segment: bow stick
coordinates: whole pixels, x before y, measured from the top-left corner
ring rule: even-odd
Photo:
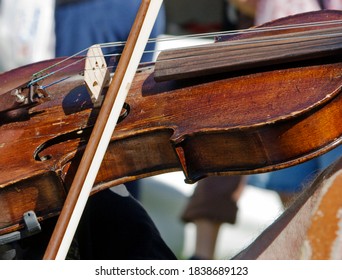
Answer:
[[[117,68],[104,100],[81,161],[63,207],[47,248],[45,252],[44,259],[65,259],[93,185],[115,127],[118,120],[127,95],[152,29],[163,0],[142,0],[142,2],[131,30]]]

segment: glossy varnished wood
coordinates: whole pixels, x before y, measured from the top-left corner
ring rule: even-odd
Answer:
[[[342,114],[341,104],[342,66],[341,56],[332,54],[327,60],[315,59],[305,62],[258,68],[242,72],[224,73],[207,77],[177,81],[155,82],[153,65],[137,73],[126,101],[128,114],[118,125],[110,143],[93,189],[93,193],[109,186],[157,174],[179,170],[183,170],[188,183],[210,175],[247,174],[274,170],[299,163],[321,154],[340,144],[342,132],[341,122]],[[0,126],[0,174],[0,188],[5,191],[14,185],[18,188],[24,188],[28,179],[53,174],[61,179],[60,192],[67,191],[72,181],[99,110],[93,107],[83,81],[83,65],[79,63],[68,69],[67,75],[75,74],[70,78],[48,88],[49,100],[29,110],[29,118],[21,121],[2,122]],[[0,75],[0,94],[6,94],[12,89],[30,79],[30,75],[56,60],[28,66]],[[336,13],[323,13],[326,20],[336,17]],[[48,84],[54,80],[50,76],[43,84]],[[0,230],[6,231],[6,226]]]
[[[301,31],[303,28],[298,28],[300,31],[296,31],[296,28],[292,28],[292,34],[280,34],[276,28],[273,32],[277,35],[270,35],[266,36],[261,34],[248,38],[232,41],[231,40],[203,45],[196,47],[189,47],[161,52],[155,64],[155,79],[159,81],[174,80],[206,76],[219,73],[231,72],[259,67],[269,65],[275,65],[290,62],[307,60],[319,57],[327,57],[333,52],[337,54],[342,52],[342,27],[337,25],[337,27],[325,27],[325,30],[313,30]]]

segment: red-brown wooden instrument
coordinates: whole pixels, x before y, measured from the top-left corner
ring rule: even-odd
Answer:
[[[112,138],[94,186],[93,193],[114,185],[162,173],[183,170],[187,182],[192,183],[208,175],[248,174],[270,171],[301,163],[334,148],[341,143],[342,94],[340,94],[342,81],[341,41],[331,52],[324,51],[324,55],[314,53],[294,60],[288,59],[270,63],[259,62],[250,67],[227,68],[194,75],[158,82],[154,80],[155,69],[153,64],[137,73],[126,101],[121,120]],[[0,236],[24,228],[23,214],[30,210],[34,211],[40,221],[58,215],[80,159],[98,112],[94,107],[83,81],[83,63],[77,63],[25,89],[33,74],[63,59],[55,59],[22,67],[0,75],[0,152]],[[320,11],[281,19],[267,24],[262,27],[285,26],[291,24],[321,22],[335,22],[334,27],[339,26],[342,13],[337,11]],[[268,35],[270,30],[223,37],[218,39],[234,42]],[[300,31],[319,30],[324,33],[326,25],[302,27]],[[285,28],[274,31],[278,34],[293,34],[294,30]],[[39,87],[60,80],[45,90]],[[76,62],[79,58],[75,57],[67,62]]]

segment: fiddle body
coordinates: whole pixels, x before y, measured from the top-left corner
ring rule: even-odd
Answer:
[[[92,193],[126,182],[167,172],[183,171],[187,182],[192,183],[206,176],[217,175],[250,174],[270,171],[301,163],[332,149],[341,143],[342,97],[341,93],[342,77],[342,61],[340,56],[334,52],[327,57],[265,66],[184,79],[156,82],[154,78],[155,69],[153,64],[137,73],[128,95],[121,119],[113,135],[96,180]],[[83,64],[79,62],[56,76],[47,78],[44,82],[48,84],[68,76],[73,77],[50,86],[47,91],[50,96],[46,101],[27,108],[23,117],[18,121],[3,116],[0,126],[0,179],[0,236],[24,227],[22,216],[27,211],[34,210],[39,221],[58,215],[97,116],[98,109],[94,107],[83,80]],[[23,67],[0,75],[0,95],[5,100],[12,90],[30,80],[31,75],[41,69],[60,60],[56,59]],[[274,21],[269,25],[284,25],[294,22],[308,22],[341,19],[342,12],[321,11]],[[219,40],[238,40],[247,36],[259,36],[255,34],[243,34]]]

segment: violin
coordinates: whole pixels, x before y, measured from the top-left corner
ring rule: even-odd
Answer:
[[[157,61],[138,69],[123,108],[119,122],[110,142],[91,193],[93,194],[109,187],[146,177],[173,171],[183,171],[187,182],[193,183],[207,176],[261,173],[295,165],[313,158],[338,146],[341,142],[342,97],[340,93],[342,84],[341,37],[339,33],[342,11],[319,11],[283,18],[238,34],[219,35],[213,44],[201,48],[180,50],[162,53]],[[59,214],[98,115],[99,109],[91,99],[84,81],[85,65],[84,58],[76,56],[68,59],[58,58],[21,67],[0,75],[0,147],[2,154],[0,161],[0,234],[2,242],[18,238],[18,232],[26,227],[34,213],[37,221],[42,222]],[[313,51],[307,49],[292,56],[291,45],[300,50],[308,43],[307,33],[322,40],[326,33],[333,40]],[[264,51],[253,53],[241,63],[244,53],[237,52],[236,63],[222,58],[232,44],[236,50],[249,46],[245,54],[265,47]],[[279,45],[272,46],[271,42],[278,39],[285,40],[286,58],[280,56],[282,52],[278,52]],[[45,70],[54,65],[54,71],[46,75]],[[217,57],[211,56],[219,49],[224,49]],[[188,60],[192,51],[196,54],[195,60]],[[164,69],[173,69],[170,74]],[[184,57],[186,63],[180,63]],[[106,94],[106,87],[101,94]]]

